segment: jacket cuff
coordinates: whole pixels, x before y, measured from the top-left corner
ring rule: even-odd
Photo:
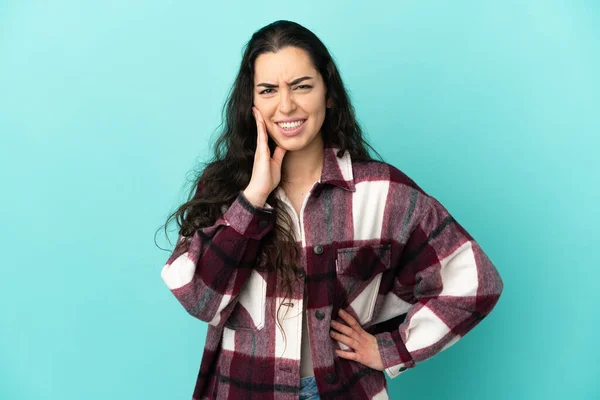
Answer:
[[[256,207],[240,192],[237,197],[228,209],[224,212],[223,217],[226,223],[242,235],[258,240],[262,239],[267,233],[273,229],[276,219],[276,215],[273,208],[268,204],[264,207]]]
[[[383,332],[376,335],[379,353],[386,373],[390,378],[395,378],[406,370],[415,366],[415,362],[403,342],[399,332],[397,330],[392,332]]]

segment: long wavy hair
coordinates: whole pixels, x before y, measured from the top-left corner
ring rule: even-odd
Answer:
[[[178,225],[180,236],[189,237],[198,229],[212,225],[222,214],[224,208],[229,206],[250,181],[256,145],[257,131],[256,123],[252,113],[255,60],[263,53],[276,52],[286,47],[295,47],[305,50],[324,80],[327,98],[332,100],[333,107],[327,109],[321,132],[325,147],[339,147],[338,156],[343,156],[347,150],[354,161],[372,160],[369,149],[381,158],[363,138],[362,130],[357,122],[354,110],[335,63],[326,47],[314,33],[299,24],[289,21],[281,20],[272,23],[255,32],[245,46],[239,70],[223,109],[222,130],[214,145],[214,157],[198,174],[189,193],[188,200],[169,216],[164,227],[166,234],[168,225],[175,219]],[[285,222],[277,225],[263,239],[257,264],[268,271],[278,273],[284,292],[288,297],[295,278],[295,270],[298,266],[299,248],[289,227],[293,226],[291,217],[271,192],[267,201],[275,210],[278,220]],[[269,137],[269,148],[274,152],[275,142]]]

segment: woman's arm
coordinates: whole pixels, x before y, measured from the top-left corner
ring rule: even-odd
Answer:
[[[191,238],[181,238],[175,250],[162,270],[161,277],[182,305],[192,316],[216,326],[223,325],[234,307],[241,289],[248,279],[254,267],[260,248],[260,241],[274,226],[276,216],[273,209],[268,207],[257,207],[251,204],[242,192],[223,215],[211,226],[197,230]]]
[[[412,299],[414,303],[408,310],[405,320],[395,330],[376,334],[380,356],[388,376],[394,378],[408,368],[414,367],[416,363],[427,359],[454,344],[492,311],[503,289],[503,282],[497,270],[476,242],[436,199],[430,197],[429,207],[409,237],[395,277],[393,293],[401,302]]]
[[[250,182],[213,226],[197,230],[191,238],[179,243],[161,272],[164,281],[187,311],[192,315],[213,325],[219,326],[223,325],[233,310],[241,289],[251,275],[259,254],[261,240],[276,224],[276,214],[272,207],[265,204],[266,199],[278,184],[281,178],[281,165],[287,150],[277,146],[272,155],[268,146],[268,136],[264,121],[258,109],[253,106],[253,112],[257,125],[257,143]],[[250,294],[255,291],[249,288]]]

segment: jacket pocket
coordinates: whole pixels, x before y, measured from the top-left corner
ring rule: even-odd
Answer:
[[[261,330],[264,326],[265,322],[266,300],[266,282],[263,276],[258,271],[254,270],[241,290],[238,296],[238,301],[236,302],[232,311],[224,325],[226,327],[235,330],[245,329],[248,330]]]
[[[375,306],[382,278],[385,272],[390,270],[391,248],[389,244],[382,244],[347,248],[341,248],[337,250],[336,265],[336,301],[342,309],[346,309],[357,318],[360,324],[364,326],[372,320]]]

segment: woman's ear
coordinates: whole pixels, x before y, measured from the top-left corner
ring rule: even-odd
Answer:
[[[333,106],[333,100],[330,98],[328,98],[326,104],[326,108],[332,108]]]

